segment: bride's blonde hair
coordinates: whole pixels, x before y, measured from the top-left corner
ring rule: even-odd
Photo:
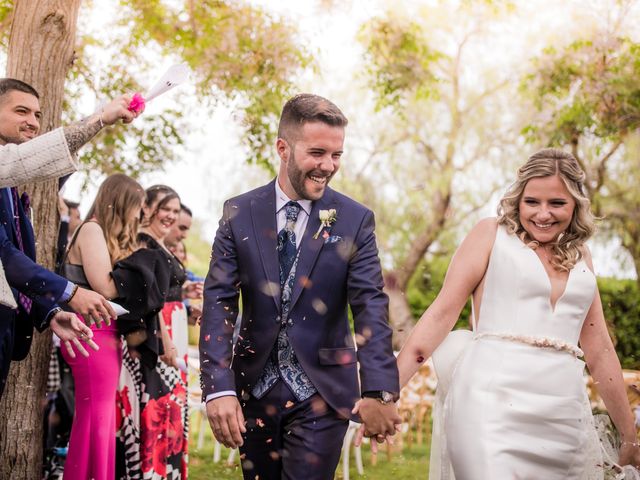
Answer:
[[[518,235],[523,242],[535,250],[540,244],[529,236],[520,221],[519,212],[519,205],[526,185],[530,179],[557,175],[562,180],[575,202],[575,206],[570,224],[566,230],[558,236],[557,240],[552,245],[552,256],[551,263],[557,270],[568,271],[582,258],[582,249],[585,242],[592,236],[595,231],[594,217],[590,208],[590,201],[584,192],[585,173],[580,167],[574,156],[562,150],[553,148],[545,148],[532,155],[523,166],[518,169],[516,181],[511,185],[500,201],[498,209],[498,224],[505,225],[509,233]]]

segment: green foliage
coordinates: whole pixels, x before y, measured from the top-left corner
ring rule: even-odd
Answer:
[[[246,131],[245,140],[249,152],[247,158],[274,172],[269,153],[276,134],[276,123],[283,104],[293,91],[293,79],[312,62],[309,54],[298,45],[295,26],[273,16],[262,9],[245,3],[214,0],[171,2],[159,0],[121,0],[123,24],[131,27],[130,44],[126,47],[133,51],[142,46],[157,45],[164,55],[179,57],[190,66],[195,76],[197,94],[212,106],[224,96],[239,107]]]
[[[12,15],[14,7],[14,0],[0,0],[0,45],[6,48],[6,42],[8,37],[10,24],[12,19]]]
[[[598,283],[604,311],[610,333],[613,339],[617,353],[623,368],[640,370],[640,291],[636,282],[629,280],[620,280],[608,278],[599,278]]]
[[[190,233],[185,242],[187,251],[188,259],[187,268],[192,271],[198,276],[205,277],[209,268],[213,238],[204,238],[201,223],[194,218]]]
[[[66,87],[64,122],[79,120],[75,110],[82,99],[89,97],[108,100],[124,92],[144,92],[142,79],[161,61],[186,62],[194,74],[198,108],[215,108],[220,101],[232,105],[245,129],[244,142],[247,149],[247,160],[259,164],[271,172],[275,171],[270,154],[276,133],[277,120],[283,104],[293,91],[294,81],[298,74],[311,65],[311,56],[299,43],[295,26],[247,3],[206,0],[196,1],[120,0],[120,7],[112,25],[106,18],[100,32],[81,32],[88,13],[93,8],[101,8],[98,2],[83,1],[75,58]],[[145,114],[130,127],[105,129],[98,138],[82,149],[80,158],[87,169],[107,174],[121,172],[136,177],[145,172],[155,170],[176,158],[183,143],[182,133],[200,127],[189,124],[187,101],[184,108],[165,109],[160,115]],[[6,43],[14,5],[14,0],[0,0],[0,42]]]
[[[442,287],[445,275],[451,259],[451,254],[434,256],[429,262],[424,262],[417,271],[410,284],[407,295],[411,310],[414,318],[418,319],[436,298]],[[470,300],[464,307],[454,328],[470,328],[471,308]]]
[[[617,138],[640,126],[640,87],[637,81],[640,70],[640,45],[627,38],[597,37],[597,40],[585,39],[577,40],[563,48],[548,47],[533,63],[533,70],[522,82],[522,92],[531,96],[538,111],[544,113],[544,119],[528,126],[524,132],[532,142],[544,140],[553,145],[574,144],[580,136],[592,135],[605,139]]]
[[[404,19],[384,17],[385,18],[375,18],[362,27],[359,36],[365,48],[366,71],[371,78],[371,84],[376,94],[377,107],[398,106],[411,98],[424,99],[438,96],[436,86],[438,79],[433,70],[433,63],[442,57],[441,53],[430,47],[426,40],[422,26],[408,19]]]

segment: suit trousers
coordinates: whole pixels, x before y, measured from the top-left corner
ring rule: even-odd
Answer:
[[[245,402],[241,402],[246,423],[247,432],[243,435],[244,445],[240,448],[244,480],[281,480],[332,480],[340,457],[344,436],[348,427],[348,420],[340,416],[317,394],[299,403],[293,394],[282,380],[278,381],[260,400],[252,396]]]

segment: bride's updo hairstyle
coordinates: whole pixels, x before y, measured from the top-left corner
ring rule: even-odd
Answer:
[[[532,155],[523,166],[518,169],[516,181],[511,185],[500,201],[498,208],[498,224],[505,225],[509,233],[518,235],[521,240],[533,249],[539,246],[538,242],[531,238],[520,222],[519,215],[519,206],[526,184],[533,178],[547,177],[556,175],[562,180],[575,202],[575,207],[570,224],[564,232],[560,234],[556,242],[552,246],[553,257],[550,262],[557,270],[566,271],[570,270],[582,258],[582,247],[595,231],[594,217],[590,209],[590,201],[584,193],[583,183],[585,179],[585,174],[572,154],[559,149],[551,148],[545,148]]]

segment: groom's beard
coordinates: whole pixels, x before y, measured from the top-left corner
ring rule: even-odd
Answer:
[[[302,171],[297,165],[293,149],[291,149],[290,157],[288,162],[287,171],[288,177],[293,189],[300,198],[313,201],[318,200],[323,196],[326,187],[334,174],[327,176],[323,173],[318,173],[317,176],[327,178],[319,193],[309,191],[306,186],[306,181],[313,182],[313,180],[309,179],[307,176],[317,170],[313,170],[306,172]]]

